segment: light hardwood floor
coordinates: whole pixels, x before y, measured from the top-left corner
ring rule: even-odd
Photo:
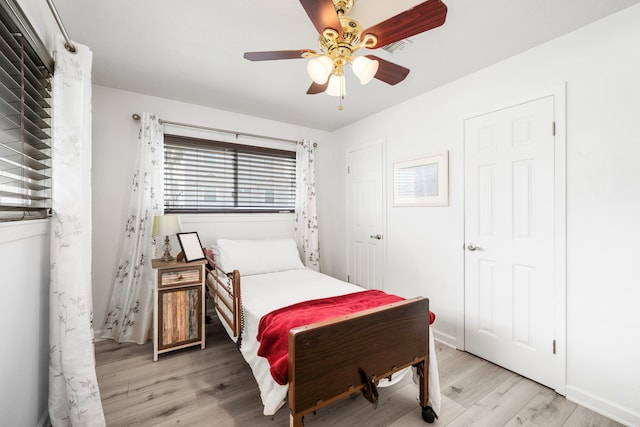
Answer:
[[[230,426],[236,427],[289,426],[288,408],[284,407],[274,416],[264,417],[257,386],[248,366],[215,317],[206,329],[207,349],[195,347],[164,354],[153,363],[153,345],[119,344],[109,341],[96,342],[97,374],[104,411],[108,426]],[[432,427],[457,426],[596,427],[621,425],[568,401],[547,388],[464,352],[436,343],[442,394],[442,410]],[[305,426],[387,427],[428,426],[422,419],[417,399],[417,387],[408,376],[396,385],[380,390],[380,400],[377,409],[358,394],[305,417]]]

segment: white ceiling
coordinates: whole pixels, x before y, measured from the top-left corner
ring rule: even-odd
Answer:
[[[295,0],[231,0],[226,2],[207,0],[172,1],[168,0],[53,0],[72,39],[90,47],[94,53],[93,80],[96,84],[329,131],[336,129],[507,58],[639,2],[640,0],[444,0],[448,7],[447,20],[443,26],[411,38],[411,44],[392,54],[378,49],[371,53],[411,69],[406,80],[393,87],[376,80],[362,87],[351,72],[347,71],[347,94],[342,112],[337,110],[338,99],[325,94],[305,95],[310,83],[304,59],[252,62],[243,59],[244,51],[304,49],[318,49],[316,32],[299,2]],[[357,0],[349,16],[359,20],[365,28],[412,7],[423,0]]]

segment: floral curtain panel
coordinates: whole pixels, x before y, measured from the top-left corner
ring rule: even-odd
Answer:
[[[304,264],[309,268],[319,272],[320,264],[317,211],[316,206],[315,173],[315,162],[314,158],[315,144],[313,140],[304,140],[297,143],[296,158],[296,190],[295,213],[295,234],[298,245],[302,253]]]
[[[49,388],[49,413],[52,426],[105,426],[95,369],[92,322],[91,244],[91,77],[92,51],[76,43],[76,54],[65,51],[63,38],[56,40],[55,65],[52,95],[53,112],[52,141],[52,207],[50,261],[50,337]]]
[[[137,148],[136,170],[132,182],[132,189],[127,220],[124,226],[124,239],[120,254],[120,260],[116,273],[112,296],[105,322],[105,329],[101,337],[123,342],[133,342],[144,344],[147,340],[151,326],[153,309],[153,271],[151,267],[151,259],[156,255],[157,247],[152,235],[152,228],[154,216],[163,214],[163,195],[164,151],[162,126],[155,114],[143,113]]]

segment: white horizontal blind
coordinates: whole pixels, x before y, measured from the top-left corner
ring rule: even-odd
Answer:
[[[169,135],[165,135],[165,213],[256,212],[293,212],[295,201],[295,151],[281,150]]]
[[[47,211],[51,206],[51,184],[50,109],[49,72],[21,32],[13,19],[3,5],[0,11],[0,205],[0,220],[15,220],[46,217]]]

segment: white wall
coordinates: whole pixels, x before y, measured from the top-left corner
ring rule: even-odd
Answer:
[[[20,426],[44,425],[48,416],[47,404],[48,394],[48,335],[49,248],[49,219],[19,222],[0,223],[0,257],[2,268],[2,309],[0,309],[0,324],[4,326],[2,351],[0,351],[0,376],[2,383],[0,390],[0,415],[3,425]]]
[[[347,151],[352,147],[386,138],[387,171],[397,159],[450,150],[450,207],[393,208],[387,199],[387,290],[406,296],[427,295],[438,318],[435,325],[439,337],[456,344],[459,338],[463,287],[463,119],[517,103],[567,84],[567,397],[630,425],[640,425],[640,368],[640,345],[636,330],[640,323],[639,250],[637,244],[640,239],[640,168],[637,161],[640,156],[640,9],[639,5],[481,71],[342,129],[335,133],[333,142],[323,149],[344,166]],[[322,164],[317,181],[330,184],[338,196],[337,200],[322,200],[319,210],[324,218],[331,217],[322,227],[323,261],[338,276],[346,276],[343,235],[346,215],[344,202],[345,172]],[[392,182],[387,175],[388,189]]]
[[[130,119],[133,112],[152,111],[166,119],[290,138],[310,137],[318,140],[317,169],[322,271],[346,279],[345,232],[345,158],[348,148],[385,138],[387,146],[387,170],[396,159],[450,150],[450,207],[435,208],[390,208],[387,213],[388,290],[405,295],[426,294],[438,316],[436,325],[439,338],[456,343],[463,279],[462,122],[466,117],[508,105],[567,82],[567,396],[630,425],[640,425],[640,370],[636,369],[640,348],[635,331],[640,322],[640,312],[636,308],[640,290],[637,285],[640,232],[636,219],[640,216],[640,168],[636,165],[640,150],[640,62],[637,47],[640,43],[640,6],[635,6],[606,19],[331,134],[94,85],[93,108],[93,283],[95,327],[100,329],[110,295],[120,242],[119,233],[128,202],[138,125]],[[10,300],[23,301],[40,315],[18,317],[28,322],[9,334],[9,342],[21,342],[20,353],[3,353],[2,367],[20,366],[1,374],[17,385],[13,372],[38,370],[38,375],[28,375],[17,388],[2,388],[1,410],[16,425],[33,425],[42,412],[46,364],[38,353],[46,352],[46,297],[40,294],[48,282],[48,231],[20,230],[17,239],[5,240],[7,225],[1,223],[0,253],[8,283],[14,284],[5,290]],[[219,217],[207,226],[197,218],[185,218],[185,222],[203,232],[203,241],[215,236],[244,237],[243,233],[263,232],[266,238],[286,231],[287,216],[254,222],[245,218]],[[54,29],[48,9],[34,0],[21,0],[22,5],[49,46]],[[13,303],[0,313],[5,324],[13,324],[19,306]],[[33,408],[24,408],[21,392],[29,394]]]
[[[93,162],[92,181],[93,201],[93,274],[94,324],[97,337],[102,329],[110,298],[122,240],[122,228],[125,222],[135,161],[139,123],[131,119],[132,113],[152,112],[166,120],[296,140],[303,138],[312,138],[318,142],[318,161],[323,160],[323,146],[329,135],[324,132],[154,97],[93,85]],[[210,245],[215,238],[261,238],[293,236],[293,214],[257,215],[228,215],[181,215],[184,231],[198,231],[203,245]],[[166,126],[164,132],[199,137],[228,140],[228,135]],[[180,250],[177,242],[172,238],[173,254]],[[325,186],[318,185],[319,195],[329,190]],[[258,143],[254,140],[245,139],[245,143]]]

